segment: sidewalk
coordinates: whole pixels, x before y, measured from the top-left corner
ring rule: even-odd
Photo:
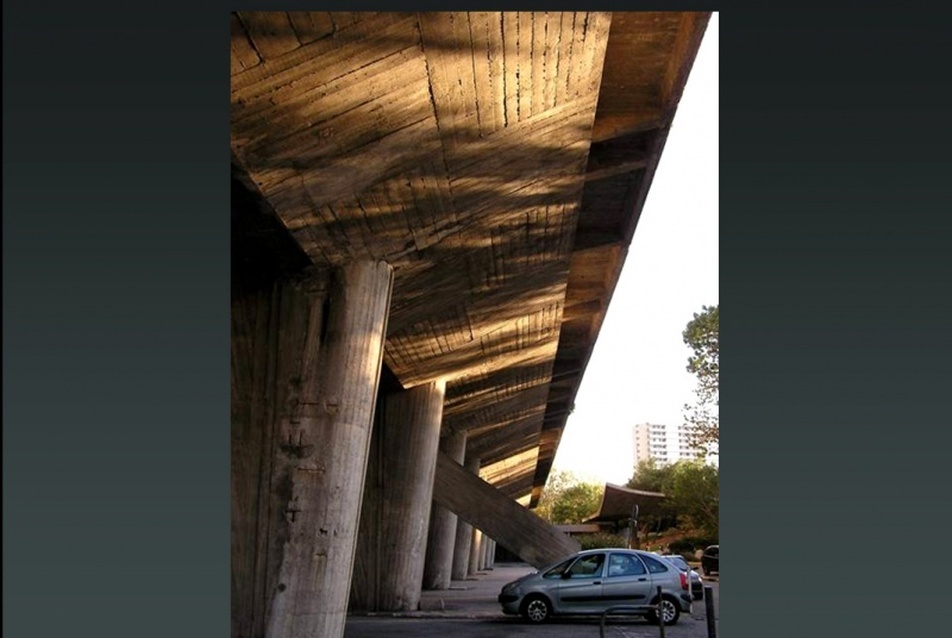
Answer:
[[[468,579],[461,581],[453,580],[448,590],[426,590],[422,592],[419,611],[365,613],[353,615],[398,617],[473,618],[502,617],[503,613],[497,598],[503,585],[535,570],[532,566],[525,563],[496,563],[492,569],[481,571]]]

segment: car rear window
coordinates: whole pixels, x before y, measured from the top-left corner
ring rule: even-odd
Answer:
[[[679,556],[664,556],[667,560],[683,570],[688,570],[689,566],[683,558]]]
[[[669,568],[659,560],[643,555],[638,555],[646,565],[650,573],[663,573],[669,571]]]

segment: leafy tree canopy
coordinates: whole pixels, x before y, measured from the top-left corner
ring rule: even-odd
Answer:
[[[648,459],[640,461],[635,470],[633,477],[628,482],[627,487],[643,491],[658,492],[664,492],[665,485],[671,472],[671,466],[657,463],[654,459]]]
[[[692,354],[688,360],[687,370],[696,377],[697,384],[695,390],[696,402],[692,405],[688,404],[684,405],[685,421],[692,427],[694,434],[694,445],[704,451],[714,452],[719,438],[719,306],[703,306],[702,312],[695,314],[682,333],[684,343],[691,348]]]
[[[538,515],[554,524],[575,524],[580,523],[597,513],[600,504],[604,486],[581,481],[573,473],[565,471],[551,472],[535,511]]]
[[[680,526],[702,530],[712,537],[717,537],[719,514],[719,472],[718,468],[698,460],[682,460],[672,464],[658,464],[653,459],[639,463],[632,478],[626,485],[630,488],[646,491],[663,492],[667,497],[662,508],[666,515],[676,517]],[[644,525],[654,525],[656,520],[643,520]]]

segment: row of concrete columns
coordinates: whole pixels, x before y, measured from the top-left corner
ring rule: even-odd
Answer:
[[[429,541],[434,543],[434,550],[427,550],[427,560],[426,569],[428,573],[440,576],[424,581],[423,588],[433,590],[445,589],[449,588],[451,580],[463,580],[481,571],[492,569],[494,562],[496,543],[481,531],[458,517],[446,508],[434,502]],[[465,466],[478,475],[479,459],[475,457]]]
[[[431,512],[424,571],[423,588],[432,590],[447,589],[452,578],[453,559],[457,541],[456,531],[458,523],[457,516],[449,510],[434,503]],[[444,436],[440,441],[440,449],[457,462],[462,464],[465,456],[466,442],[465,432]]]
[[[404,611],[418,609],[422,589],[448,589],[453,578],[454,558],[458,555],[465,561],[461,579],[488,568],[491,562],[489,552],[494,550],[480,531],[468,526],[462,528],[468,539],[464,541],[456,535],[461,522],[452,511],[432,501],[437,449],[458,464],[465,460],[466,434],[448,434],[440,438],[441,414],[445,388],[440,382],[390,394],[382,398],[382,418],[375,424],[361,512],[361,522],[351,595],[351,609],[366,611]],[[479,473],[479,458],[473,458],[469,464],[471,471]]]
[[[450,472],[458,502],[441,493],[441,505],[434,502],[434,478],[442,459],[471,478],[481,469],[479,457],[467,458],[465,434],[440,436],[445,383],[436,382],[381,396],[378,391],[392,284],[392,270],[383,262],[357,262],[330,272],[318,272],[250,289],[234,288],[232,306],[232,638],[342,637],[348,609],[416,610],[422,588],[439,589],[493,565],[496,543],[455,514],[469,509],[468,517],[518,542],[507,523],[496,522],[498,508],[516,504],[483,483],[469,484]],[[519,506],[504,518],[532,517]],[[523,519],[521,531],[537,523]]]
[[[455,550],[452,565],[452,580],[465,580],[468,575],[477,571],[472,564],[471,555],[471,549],[474,544],[474,537],[477,531],[473,528],[471,524],[458,518],[455,545]],[[473,456],[465,460],[464,467],[469,471],[478,475],[480,463],[480,458]]]

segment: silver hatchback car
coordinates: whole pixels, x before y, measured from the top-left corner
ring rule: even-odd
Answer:
[[[663,621],[667,625],[676,624],[682,611],[690,612],[692,599],[687,575],[669,562],[649,552],[616,548],[583,551],[566,558],[553,565],[506,584],[498,596],[504,613],[523,616],[526,620],[536,623],[544,622],[553,615],[600,614],[610,607],[621,605],[643,606],[642,613],[649,621],[658,622],[658,598],[657,587],[661,587]]]

